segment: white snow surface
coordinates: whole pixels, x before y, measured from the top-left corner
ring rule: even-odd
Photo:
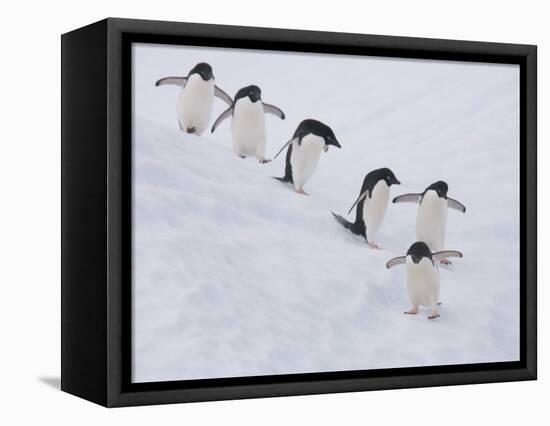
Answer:
[[[357,57],[138,44],[133,47],[133,381],[140,382],[509,361],[519,360],[519,68],[506,65]],[[223,123],[215,133],[197,137],[179,132],[175,111],[178,87],[154,87],[156,79],[170,75],[186,75],[190,68],[202,60],[212,65],[217,84],[231,95],[246,84],[260,85],[264,101],[281,107],[287,115],[286,121],[267,115],[267,156],[271,158],[290,137],[303,118],[316,118],[331,126],[342,146],[322,154],[317,171],[304,187],[311,195],[302,197],[271,177],[283,175],[284,155],[263,166],[253,158],[241,159],[232,154],[229,121]],[[466,214],[449,210],[446,249],[462,250],[464,259],[455,259],[451,267],[441,267],[441,317],[434,321],[426,319],[430,311],[424,307],[417,316],[402,315],[409,306],[405,285],[405,267],[385,268],[386,260],[404,253],[415,240],[416,204],[390,204],[375,241],[383,248],[375,251],[332,219],[331,211],[344,215],[357,196],[365,173],[380,167],[390,167],[403,185],[391,187],[391,197],[408,192],[419,192],[439,178],[449,183],[449,195],[467,206]],[[216,99],[210,126],[226,105]]]

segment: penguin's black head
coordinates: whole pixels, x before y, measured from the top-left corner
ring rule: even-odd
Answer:
[[[298,127],[293,137],[301,139],[309,134],[313,134],[320,137],[324,139],[326,145],[332,145],[341,148],[341,146],[331,128],[323,123],[317,120],[311,119],[306,119],[301,122]]]
[[[241,88],[236,94],[235,97],[235,102],[239,99],[248,97],[252,103],[254,103],[260,100],[261,100],[261,90],[258,86],[254,85],[249,86]]]
[[[389,168],[381,168],[372,171],[367,174],[364,180],[364,185],[372,191],[375,185],[380,181],[384,181],[388,187],[395,184],[399,185],[400,182]]]
[[[414,263],[417,264],[424,258],[428,258],[432,261],[432,254],[430,249],[427,244],[421,241],[413,243],[410,247],[407,252],[407,256],[411,256]]]
[[[380,179],[384,180],[388,186],[395,185],[400,185],[401,183],[396,177],[392,170],[388,168],[382,168],[378,170],[380,174]]]
[[[432,190],[436,191],[437,194],[439,198],[442,198],[447,199],[448,186],[446,182],[442,181],[437,181],[426,188],[425,192]]]
[[[207,81],[213,78],[214,78],[212,68],[208,63],[199,63],[193,67],[190,72],[188,76],[190,76],[194,74],[198,74],[205,81]]]

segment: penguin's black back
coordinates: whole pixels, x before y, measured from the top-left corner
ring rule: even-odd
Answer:
[[[303,138],[308,135],[312,134],[323,138],[330,137],[334,140],[337,140],[331,128],[318,120],[312,119],[304,119],[298,126],[293,136],[293,140],[297,140],[298,145],[300,145]],[[292,153],[292,142],[287,149],[285,169],[285,173],[284,177],[276,177],[279,181],[293,183],[291,161],[290,161]]]
[[[365,176],[362,185],[359,196],[368,190],[367,196],[357,204],[356,209],[356,217],[355,221],[354,226],[356,230],[361,230],[363,236],[366,232],[366,228],[363,215],[364,209],[364,204],[368,196],[370,198],[374,189],[374,188],[379,181],[384,179],[388,174],[393,174],[390,169],[385,167],[383,168],[377,169],[370,172]]]
[[[363,236],[366,231],[363,214],[364,210],[364,205],[367,197],[369,197],[374,187],[378,181],[377,171],[374,171],[367,174],[364,179],[359,194],[359,196],[368,190],[369,194],[362,200],[357,204],[356,209],[356,214],[355,225],[356,229],[362,229],[363,233]]]
[[[292,142],[288,147],[287,149],[285,165],[285,173],[283,177],[277,177],[274,179],[276,179],[282,182],[289,183],[293,183],[291,160],[292,150]]]
[[[364,210],[364,205],[366,198],[362,200],[356,205],[356,216],[354,226],[355,224],[356,229],[361,229],[362,231],[361,235],[365,235],[366,231],[366,227],[364,222],[364,218],[363,214]],[[361,193],[365,192],[362,189]]]
[[[354,234],[362,236],[366,239],[366,226],[363,217],[365,198],[356,204],[356,216],[354,222],[350,222],[340,215],[332,213],[337,222],[339,223]],[[367,180],[368,174],[364,179],[359,195],[363,194],[368,187],[370,182]]]
[[[292,170],[291,162],[291,158],[293,146],[292,142],[287,149],[285,168],[285,174],[284,178],[287,179],[287,182],[293,183]]]
[[[301,143],[301,139],[309,134],[312,134],[323,138],[329,135],[335,138],[334,134],[331,128],[323,123],[317,120],[313,119],[305,119],[300,123],[295,132],[293,136],[294,139],[298,139],[299,143]]]

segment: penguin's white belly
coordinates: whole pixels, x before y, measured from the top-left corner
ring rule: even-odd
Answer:
[[[317,167],[321,153],[325,145],[324,138],[310,134],[304,137],[303,137],[299,145],[297,140],[292,143],[292,152],[290,160],[292,168],[292,175],[294,184],[296,189],[300,189],[309,179],[315,171]]]
[[[444,250],[446,224],[447,220],[447,200],[443,198],[439,198],[435,191],[429,190],[424,196],[418,208],[416,224],[416,228],[417,240],[425,242],[433,252]]]
[[[204,82],[200,76],[193,74],[187,81],[185,86],[181,91],[177,103],[177,113],[180,126],[185,132],[188,129],[194,128],[194,133],[198,135],[202,134],[207,127],[211,117],[215,87],[213,79]]]
[[[410,301],[413,306],[427,306],[431,307],[436,306],[439,300],[440,284],[439,272],[437,266],[433,265],[430,259],[426,258],[422,259],[418,264],[414,264],[411,259],[407,256],[407,290]]]
[[[234,108],[232,120],[232,141],[234,154],[244,156],[255,156],[259,159],[264,159],[265,155],[266,135],[264,109],[261,101],[252,102],[247,98],[238,99],[238,101]]]
[[[367,240],[369,242],[373,242],[374,236],[378,230],[385,216],[389,198],[389,187],[385,181],[379,181],[373,189],[371,198],[366,197],[363,213],[363,217],[366,228]]]

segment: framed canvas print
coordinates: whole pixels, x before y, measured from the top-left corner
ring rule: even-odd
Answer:
[[[119,406],[536,379],[536,46],[117,19],[107,19],[62,36],[62,390],[107,406]]]

